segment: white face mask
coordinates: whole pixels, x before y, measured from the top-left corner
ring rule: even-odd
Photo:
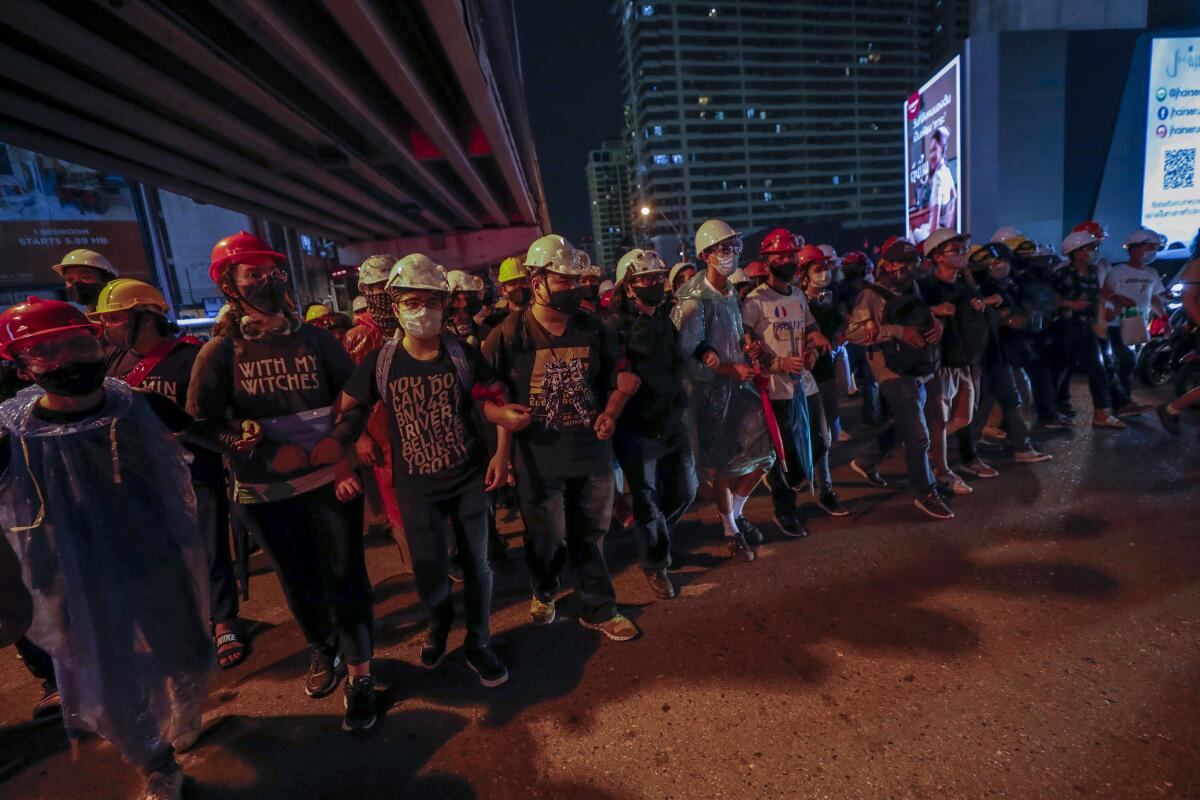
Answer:
[[[429,338],[438,334],[442,326],[443,314],[442,310],[433,310],[426,308],[414,312],[401,308],[399,317],[401,325],[406,335],[416,338]]]
[[[809,277],[809,282],[811,286],[819,289],[823,289],[829,286],[832,280],[832,273],[826,270],[812,272]]]
[[[727,277],[733,273],[736,269],[737,256],[731,252],[727,254],[718,254],[715,267],[719,274]]]
[[[1142,265],[1146,266],[1154,262],[1158,256],[1158,251],[1152,250],[1143,254],[1142,259]]]

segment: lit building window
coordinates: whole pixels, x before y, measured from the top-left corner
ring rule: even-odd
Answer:
[[[677,164],[684,164],[684,158],[682,154],[672,154],[671,159],[672,163]]]
[[[652,131],[653,129],[653,135],[658,136],[663,136],[663,130],[662,126],[653,126]]]
[[[780,123],[776,123],[774,127],[775,133],[783,133],[784,125]]]
[[[769,202],[773,200],[773,193],[769,191],[765,191],[767,192],[763,192],[763,201]]]
[[[714,113],[714,119],[719,120],[725,120],[725,111],[718,111]]]
[[[747,109],[746,114],[747,118],[754,118],[756,111],[753,107]]]
[[[832,184],[835,185],[840,185],[840,176],[836,175],[832,176]]]
[[[641,12],[643,17],[649,17],[653,16],[654,12],[654,6],[651,4],[643,4],[641,8]]]
[[[710,96],[700,96],[698,99],[698,103],[703,106],[709,105],[710,101]]]
[[[664,154],[653,155],[653,160],[654,164],[659,165],[665,165],[669,163],[668,156]]]
[[[714,18],[718,16],[718,10],[715,8],[711,8],[708,14],[709,18]]]

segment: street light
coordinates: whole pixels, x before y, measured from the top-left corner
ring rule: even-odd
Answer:
[[[673,232],[676,236],[679,243],[679,256],[681,261],[686,261],[686,250],[685,241],[683,236],[673,221],[669,218],[659,209],[654,209],[658,211],[659,215],[663,220],[667,222]],[[653,210],[647,205],[641,205],[640,212],[643,218],[649,217]]]

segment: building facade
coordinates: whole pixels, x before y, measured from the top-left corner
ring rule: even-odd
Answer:
[[[589,152],[586,173],[590,205],[594,248],[593,259],[608,275],[614,271],[617,260],[631,242],[629,224],[634,212],[631,204],[629,167],[624,142],[620,138],[605,140],[599,148]]]

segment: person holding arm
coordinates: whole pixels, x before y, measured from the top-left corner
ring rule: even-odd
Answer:
[[[1117,409],[1116,416],[1121,417],[1147,412],[1154,406],[1132,403],[1133,377],[1136,365],[1136,356],[1131,346],[1148,340],[1145,322],[1152,312],[1157,316],[1170,319],[1163,297],[1168,294],[1160,276],[1151,266],[1164,244],[1165,239],[1155,231],[1143,228],[1131,233],[1124,245],[1128,255],[1127,263],[1114,265],[1109,271],[1105,282],[1113,314],[1108,327],[1108,339],[1115,363],[1115,370],[1122,397],[1131,401]],[[1134,323],[1133,328],[1141,327],[1139,341],[1126,342],[1126,321]]]

